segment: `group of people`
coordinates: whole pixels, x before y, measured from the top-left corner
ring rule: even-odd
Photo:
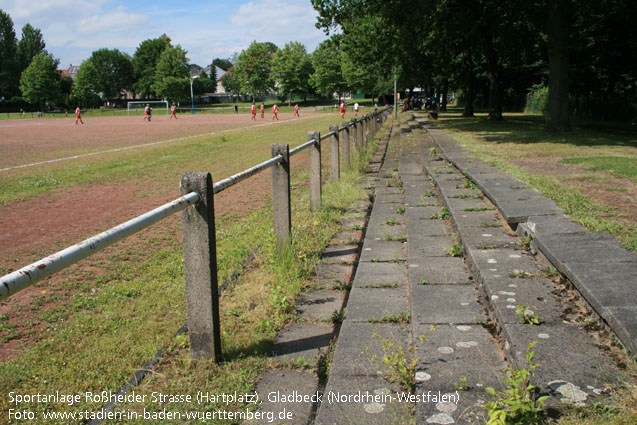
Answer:
[[[144,110],[144,121],[150,122],[152,117],[152,109],[149,104],[146,104]],[[81,111],[78,105],[75,110],[76,120],[76,125],[79,123],[84,124],[81,117]],[[174,103],[170,106],[170,119],[174,118],[178,120],[176,113],[176,107]],[[279,120],[278,115],[278,105],[275,103],[272,108],[273,115],[272,120]],[[257,114],[255,102],[251,105],[252,120],[256,120],[256,114]],[[344,117],[345,115],[346,106],[345,102],[341,102],[340,107],[341,116]],[[300,117],[299,110],[299,105],[295,103],[293,117]],[[358,116],[359,107],[358,101],[353,105],[355,116]],[[261,118],[264,118],[265,104],[261,102],[260,109]],[[374,110],[377,110],[377,104],[374,104]],[[235,112],[239,109],[235,106]]]

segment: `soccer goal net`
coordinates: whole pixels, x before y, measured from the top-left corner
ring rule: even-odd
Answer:
[[[169,112],[169,101],[129,101],[127,107],[128,116],[132,115],[131,114],[131,110],[134,114],[138,113],[143,112],[146,105],[148,104],[154,109],[161,108],[165,108],[166,114],[170,113]]]

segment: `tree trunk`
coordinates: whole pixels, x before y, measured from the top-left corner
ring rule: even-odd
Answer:
[[[464,61],[466,70],[465,85],[466,83],[465,94],[465,103],[464,110],[462,116],[465,117],[473,117],[474,115],[475,82],[475,78],[474,67],[472,57],[470,53],[466,52]]]
[[[447,106],[448,86],[448,79],[444,77],[442,89],[442,93],[441,110],[443,111],[447,111]]]
[[[478,23],[479,33],[484,55],[487,62],[487,74],[489,85],[489,113],[488,120],[502,120],[502,85],[497,53],[493,44],[493,37],[489,17],[489,12],[486,5],[483,1],[473,2],[473,9],[474,16]]]
[[[568,51],[569,27],[569,10],[568,0],[554,0],[548,2],[548,43],[549,77],[548,106],[545,130],[552,132],[562,132],[571,130],[569,118],[568,101],[569,89],[569,55]]]

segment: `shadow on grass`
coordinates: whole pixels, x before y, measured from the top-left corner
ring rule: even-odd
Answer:
[[[590,122],[581,125],[575,124],[572,133],[549,133],[544,130],[545,121],[543,116],[535,115],[505,115],[505,121],[495,122],[486,120],[484,116],[479,116],[468,118],[452,110],[448,113],[442,114],[440,122],[444,128],[480,134],[485,141],[496,143],[516,143],[520,144],[539,143],[546,143],[567,144],[575,146],[614,146],[637,147],[637,132],[622,132],[618,135],[614,127],[596,127],[592,128]]]

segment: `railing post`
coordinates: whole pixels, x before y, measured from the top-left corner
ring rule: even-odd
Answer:
[[[363,123],[363,146],[366,148],[368,144],[368,132],[369,128],[368,121],[368,115],[365,115],[363,118],[362,125]]]
[[[273,227],[276,238],[276,243],[277,249],[289,244],[291,240],[291,214],[290,181],[289,144],[272,144],[271,149],[272,158],[281,155],[284,161],[273,166],[272,171],[272,193],[273,215]]]
[[[310,209],[313,213],[320,209],[322,192],[321,183],[321,155],[320,136],[320,132],[308,132],[308,141],[313,139],[317,142],[309,147],[309,181],[310,203]]]
[[[342,150],[342,164],[344,169],[349,168],[350,160],[350,143],[348,121],[342,121],[341,125],[343,126],[342,139],[342,144],[341,142]]]
[[[340,181],[340,159],[339,140],[338,125],[330,125],[329,130],[334,133],[330,138],[330,181],[334,183]]]
[[[190,344],[190,351],[191,359],[212,359],[216,362],[221,361],[221,348],[217,269],[213,190],[212,178],[210,173],[199,172],[182,174],[180,189],[182,196],[191,192],[197,192],[201,200],[196,204],[184,210],[182,214],[182,225],[187,304],[187,320]]]
[[[354,152],[358,152],[360,151],[359,147],[358,136],[358,129],[357,122],[356,118],[352,118],[350,121],[350,129],[351,129],[349,134],[350,136],[350,143],[352,147]]]
[[[363,127],[362,120],[358,120],[357,123],[357,145],[360,152],[364,147],[363,132]]]

